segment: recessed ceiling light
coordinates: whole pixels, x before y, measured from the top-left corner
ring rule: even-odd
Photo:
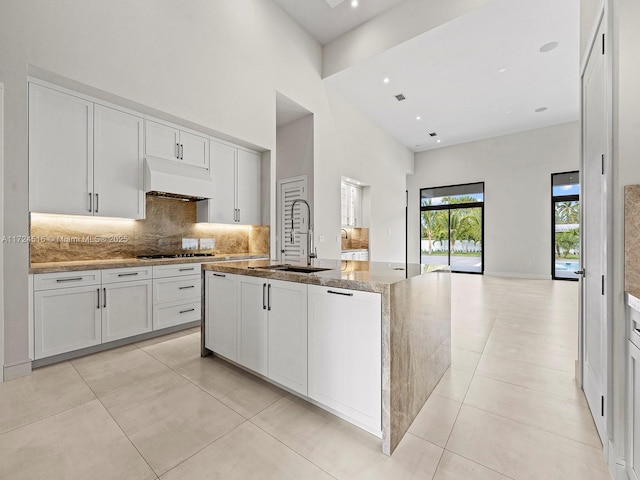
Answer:
[[[421,120],[421,116],[416,116],[416,120]]]
[[[549,108],[547,107],[540,107],[534,110],[536,111],[534,112],[538,113],[546,111]]]
[[[503,68],[505,67],[501,68],[497,71],[500,73],[503,73],[507,71],[507,68]]]
[[[388,77],[386,77],[383,79],[383,83],[387,84],[390,81]]]
[[[351,2],[351,6],[354,8],[356,8],[357,7],[359,3],[358,0],[352,0]]]
[[[439,139],[438,138],[437,143],[441,143],[441,140]]]
[[[542,53],[546,53],[551,51],[555,49],[559,44],[557,41],[553,41],[548,43],[541,46],[539,50]]]

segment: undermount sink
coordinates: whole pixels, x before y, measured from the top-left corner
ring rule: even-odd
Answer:
[[[286,264],[280,265],[274,265],[270,266],[258,267],[259,269],[274,270],[290,272],[301,273],[315,273],[324,271],[331,270],[331,268],[327,268],[306,266],[297,266]]]

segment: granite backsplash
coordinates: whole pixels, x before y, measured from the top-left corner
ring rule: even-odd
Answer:
[[[32,263],[63,261],[129,258],[139,255],[193,252],[223,254],[269,254],[269,226],[231,225],[196,223],[196,203],[159,197],[146,196],[146,219],[133,220],[31,213],[31,230],[30,259]]]
[[[625,291],[636,294],[640,293],[640,185],[627,185],[624,190],[625,194],[625,231],[624,235],[625,249]]]
[[[353,227],[344,227],[341,231],[342,236],[341,245],[341,250],[369,249],[369,228]],[[347,232],[346,235],[345,239],[345,231]]]

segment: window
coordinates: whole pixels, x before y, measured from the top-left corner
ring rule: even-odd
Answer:
[[[580,202],[579,197],[580,189],[578,171],[552,174],[552,279],[578,280],[578,276],[574,272],[579,268],[580,246]]]
[[[420,189],[421,251],[421,263],[450,265],[453,272],[483,273],[483,267],[484,183],[479,183]]]

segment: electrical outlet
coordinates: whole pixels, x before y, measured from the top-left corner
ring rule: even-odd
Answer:
[[[326,242],[325,241],[325,236],[320,235],[322,236],[319,237],[319,242],[322,243]]]

